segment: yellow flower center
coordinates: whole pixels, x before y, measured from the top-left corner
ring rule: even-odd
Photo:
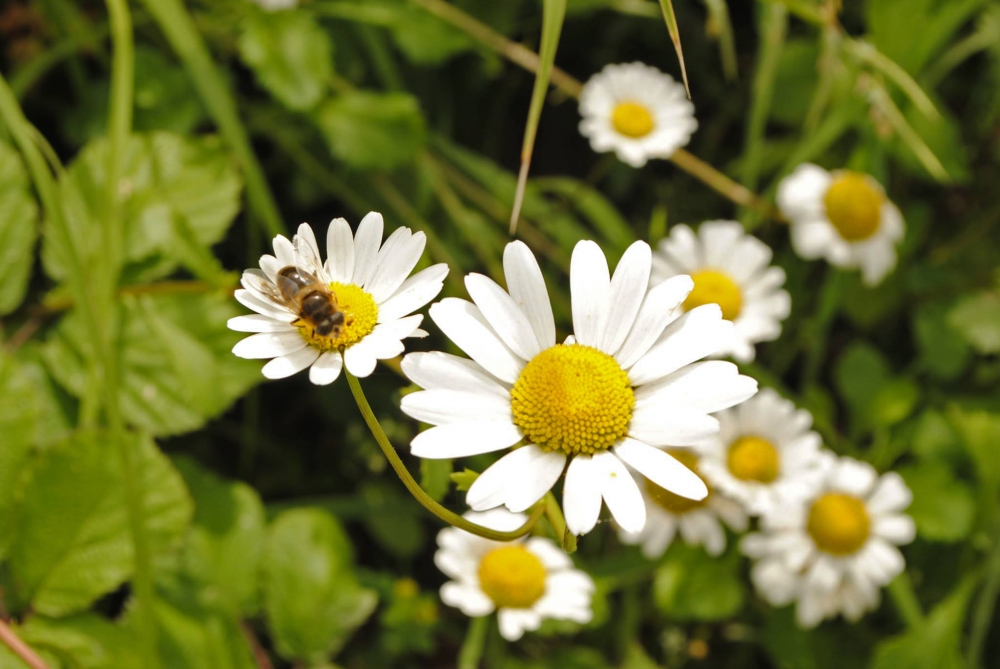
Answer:
[[[653,117],[647,107],[639,103],[631,101],[624,101],[617,104],[612,114],[612,125],[617,132],[631,138],[641,138],[653,131],[655,124]]]
[[[858,241],[866,239],[875,233],[879,226],[884,195],[874,187],[866,175],[854,172],[846,172],[833,182],[826,194],[824,200],[827,217],[843,238],[848,241]]]
[[[511,391],[513,420],[530,442],[550,451],[560,449],[569,454],[592,453],[609,448],[626,435],[635,402],[634,394],[627,375],[612,357],[592,347],[577,344],[569,345],[560,344],[540,352],[523,369]]]
[[[493,601],[497,608],[525,609],[530,607],[544,595],[546,571],[540,559],[521,544],[503,546],[489,551],[481,560],[478,571],[478,575],[481,589]]]
[[[706,304],[718,304],[722,311],[723,318],[731,321],[736,319],[740,313],[742,305],[742,298],[740,289],[728,275],[715,270],[708,269],[693,273],[694,288],[683,303],[684,310],[690,310]]]
[[[371,295],[357,285],[334,282],[329,285],[337,300],[337,308],[346,316],[338,336],[316,334],[313,325],[300,319],[296,324],[301,334],[311,346],[324,351],[336,351],[356,344],[373,331],[377,323],[378,307]]]
[[[677,495],[646,479],[646,491],[651,500],[659,506],[671,513],[680,515],[705,506],[708,502],[712,494],[710,486],[708,495],[703,500],[694,500]],[[677,449],[668,451],[672,456],[697,474],[698,457],[688,451]]]
[[[838,493],[827,493],[813,503],[808,516],[807,529],[818,548],[833,555],[843,556],[855,553],[864,545],[870,535],[870,520],[864,502],[855,496]]]
[[[745,436],[739,438],[731,444],[728,452],[727,463],[730,473],[737,479],[762,483],[772,483],[777,477],[780,470],[780,458],[777,450],[771,442],[756,436]]]

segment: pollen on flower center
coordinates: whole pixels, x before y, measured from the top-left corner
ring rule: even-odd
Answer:
[[[654,503],[671,513],[679,515],[705,506],[711,497],[712,491],[710,487],[708,495],[699,501],[683,497],[667,490],[646,478],[646,490],[649,497]],[[674,449],[667,452],[688,468],[698,474],[698,457],[689,451],[678,449]]]
[[[624,101],[617,104],[612,113],[612,125],[617,132],[631,138],[641,138],[653,131],[655,124],[653,117],[646,106],[633,101]]]
[[[728,468],[731,474],[738,479],[745,481],[753,481],[761,483],[772,483],[777,477],[780,470],[780,458],[777,450],[771,442],[756,436],[743,436],[734,441],[729,448],[727,459]]]
[[[520,609],[529,608],[545,594],[546,571],[540,559],[521,544],[503,546],[489,551],[481,560],[478,571],[479,582],[482,590],[494,603],[497,608],[507,608]]]
[[[329,285],[337,300],[337,308],[344,313],[345,319],[339,334],[335,336],[318,334],[310,323],[300,320],[295,323],[301,334],[311,346],[324,351],[334,351],[349,347],[357,343],[373,331],[377,323],[378,307],[371,295],[357,285],[334,282]]]
[[[634,393],[627,375],[612,357],[590,346],[575,344],[554,346],[539,353],[525,366],[511,391],[511,405],[515,423],[530,442],[550,451],[560,449],[569,454],[592,453],[609,448],[626,435],[635,402]]]
[[[742,295],[740,289],[729,276],[716,270],[708,269],[691,274],[695,286],[682,305],[686,311],[707,304],[718,304],[722,311],[723,318],[730,321],[734,320],[739,316],[742,306]]]
[[[852,554],[859,550],[866,542],[870,534],[870,520],[863,500],[851,495],[838,493],[827,493],[813,503],[808,515],[807,530],[819,549],[831,554],[841,556]]]
[[[824,199],[824,203],[828,219],[846,241],[858,241],[866,239],[873,235],[879,227],[884,195],[876,189],[866,175],[854,172],[844,172],[829,188]]]

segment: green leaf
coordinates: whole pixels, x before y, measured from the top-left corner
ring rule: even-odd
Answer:
[[[395,555],[406,558],[415,558],[425,544],[425,530],[422,521],[421,508],[394,482],[371,482],[363,484],[359,495],[367,511],[364,517],[365,528],[380,545]]]
[[[913,501],[906,512],[913,518],[921,536],[930,541],[955,542],[966,538],[972,530],[975,513],[975,502],[973,494],[968,485],[954,477],[948,468],[939,463],[928,463],[916,466],[904,467],[897,470],[913,493]]]
[[[121,330],[118,353],[122,378],[120,400],[124,415],[131,424],[159,435],[176,434],[196,429],[226,409],[261,378],[258,364],[236,358],[230,351],[242,335],[229,331],[226,325],[227,319],[240,313],[237,304],[227,296],[213,293],[162,293],[125,298],[121,306]],[[86,344],[79,314],[71,313],[61,321],[45,345],[45,360],[53,376],[72,394],[81,397],[86,390],[84,360],[81,354]]]
[[[874,423],[879,426],[890,427],[905,419],[911,414],[920,398],[920,388],[913,380],[900,378],[890,381],[881,387],[874,397],[869,413]]]
[[[156,616],[160,634],[160,649],[165,669],[258,669],[251,649],[237,620],[225,614],[189,603],[179,604],[160,598],[156,601]]]
[[[78,669],[141,669],[142,663],[136,644],[136,637],[127,629],[95,614],[86,613],[70,617],[55,619],[42,616],[32,616],[19,631],[19,635],[35,650],[44,652],[59,659],[62,666]]]
[[[925,303],[918,306],[914,316],[913,329],[919,353],[920,364],[935,377],[946,380],[952,379],[959,375],[967,366],[970,355],[970,348],[957,329],[951,327],[946,316],[948,310],[946,305],[941,303]]]
[[[333,155],[353,167],[361,169],[392,169],[412,161],[425,142],[425,123],[416,98],[406,93],[377,93],[365,91],[352,91],[326,102],[316,111],[316,120],[327,141]]]
[[[918,418],[912,439],[912,452],[923,460],[938,461],[956,461],[963,453],[963,448],[959,437],[944,416],[936,410],[928,409]]]
[[[663,16],[681,68],[683,82],[689,98],[690,96],[690,90],[678,24],[672,3],[672,0],[659,0]]]
[[[453,469],[453,461],[449,459],[443,460],[433,460],[424,458],[420,462],[420,471],[421,475],[420,484],[430,497],[439,503],[448,492],[451,486],[451,477]]]
[[[260,84],[291,110],[305,111],[313,108],[326,96],[333,74],[333,45],[327,33],[307,11],[266,12],[253,10],[245,19],[239,41],[240,57],[253,71]]]
[[[871,425],[873,418],[872,411],[876,398],[889,381],[890,371],[881,353],[874,347],[864,342],[854,342],[837,361],[834,372],[835,382],[839,393],[849,408],[851,422],[855,430]]]
[[[279,654],[289,660],[317,661],[339,650],[352,632],[370,616],[378,602],[375,592],[360,587],[353,572],[352,548],[345,534],[333,517],[317,509],[304,508],[284,512],[276,518],[269,529],[264,558],[264,604],[270,630]]]
[[[41,454],[32,465],[17,504],[14,535],[8,552],[12,600],[21,608],[30,603],[33,609],[46,615],[61,616],[83,610],[98,597],[113,590],[130,578],[133,572],[133,547],[128,528],[120,461],[116,447],[109,443],[104,432],[82,432]],[[140,436],[127,436],[136,452],[144,501],[145,530],[154,557],[174,549],[191,518],[191,502],[181,478],[151,440]]]
[[[984,355],[1000,353],[1000,294],[992,292],[982,292],[962,299],[948,314],[948,323],[963,336],[968,343],[979,353]]]
[[[453,472],[450,476],[451,481],[455,484],[457,492],[467,492],[474,481],[478,478],[479,473],[466,468],[461,472]]]
[[[181,134],[191,133],[205,120],[206,114],[204,107],[184,69],[170,61],[160,50],[137,45],[135,52],[135,116],[133,125],[135,130],[145,132],[160,130]]]
[[[677,541],[671,548],[663,564],[656,570],[653,586],[654,601],[661,612],[670,619],[702,621],[724,620],[739,613],[745,603],[746,588],[740,573],[740,557],[737,551],[731,550],[727,555],[717,558],[708,557],[701,548],[691,548]]]
[[[475,47],[475,42],[469,36],[421,9],[403,3],[399,9],[390,27],[393,40],[403,53],[413,62],[428,65],[439,65],[459,54]]]
[[[993,488],[1000,487],[1000,418],[1000,414],[983,411],[963,409],[957,406],[950,406],[947,414],[952,424],[961,436],[965,446],[974,464],[977,477],[985,484]]]
[[[38,208],[29,188],[29,179],[18,152],[6,142],[0,141],[0,315],[9,314],[20,305],[25,295],[32,268],[34,255],[33,250],[38,235],[39,215]]]

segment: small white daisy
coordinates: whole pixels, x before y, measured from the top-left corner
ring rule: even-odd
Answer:
[[[686,544],[693,546],[701,545],[709,555],[718,556],[726,549],[726,533],[719,519],[738,532],[746,531],[748,524],[747,516],[739,504],[719,494],[710,485],[708,497],[697,501],[679,496],[645,479],[645,485],[641,487],[646,504],[647,520],[645,527],[638,534],[619,529],[619,537],[624,544],[641,545],[642,553],[649,559],[655,559],[663,555],[678,533]],[[700,473],[698,456],[688,449],[670,449],[669,453],[692,471]]]
[[[779,184],[777,195],[778,206],[791,222],[791,239],[796,252],[804,259],[824,258],[833,265],[845,268],[860,268],[864,283],[876,286],[894,267],[897,260],[895,245],[904,237],[904,221],[898,208],[887,199],[881,185],[868,175],[846,170],[830,172],[813,164],[802,164]]]
[[[472,361],[443,353],[415,353],[404,357],[403,372],[425,390],[404,396],[401,409],[410,416],[434,426],[412,440],[412,454],[426,458],[455,458],[504,450],[525,442],[484,471],[469,489],[466,502],[477,512],[502,505],[515,512],[525,511],[554,486],[566,468],[563,503],[568,528],[577,535],[589,532],[598,521],[603,499],[620,527],[637,532],[645,525],[645,504],[626,464],[664,488],[687,498],[702,499],[708,494],[704,481],[658,447],[692,445],[719,431],[718,420],[708,415],[743,401],[756,392],[757,382],[739,374],[735,365],[721,361],[695,362],[715,352],[731,338],[732,324],[722,319],[718,305],[706,305],[686,313],[679,307],[693,286],[690,276],[674,277],[647,292],[652,252],[645,242],[636,242],[624,254],[612,278],[602,250],[593,241],[581,241],[572,253],[570,284],[575,336],[557,345],[554,319],[542,273],[529,248],[519,241],[506,245],[504,265],[509,293],[484,275],[470,274],[465,283],[475,304],[451,297],[431,306],[430,317]]]
[[[823,620],[840,614],[855,622],[868,610],[876,608],[880,600],[880,589],[905,570],[904,558],[896,546],[909,543],[915,536],[914,520],[902,513],[911,502],[912,494],[899,475],[891,472],[879,477],[871,465],[846,457],[838,458],[830,455],[819,491],[803,503],[789,503],[762,518],[761,533],[748,534],[741,543],[742,552],[756,560],[751,572],[751,578],[758,592],[773,605],[780,606],[797,601],[797,621],[803,627],[813,627]]]
[[[741,504],[752,515],[766,514],[788,502],[800,501],[814,495],[824,474],[824,458],[821,451],[822,441],[819,435],[811,430],[812,416],[808,411],[796,408],[792,402],[782,398],[773,389],[765,389],[742,405],[716,414],[721,426],[720,433],[695,448],[701,456],[701,472],[710,484]]]
[[[614,151],[620,160],[634,167],[641,167],[651,158],[668,158],[679,148],[687,144],[697,127],[693,104],[687,99],[684,87],[668,75],[651,66],[636,62],[630,64],[608,65],[585,84],[581,93],[579,106],[582,117],[580,132],[588,138],[595,153]]]
[[[683,305],[688,309],[711,303],[720,304],[725,319],[733,321],[735,337],[728,353],[741,362],[751,362],[755,356],[755,342],[776,340],[781,332],[781,321],[789,316],[791,305],[790,296],[782,287],[787,277],[781,267],[769,266],[773,253],[767,245],[745,232],[742,225],[733,221],[709,221],[702,224],[696,235],[688,225],[677,225],[672,228],[669,236],[660,242],[658,251],[654,254],[652,279],[654,284],[681,273],[691,275],[694,281],[694,288]]]
[[[280,235],[273,240],[275,255],[263,255],[259,269],[246,269],[241,280],[244,289],[235,291],[236,300],[257,313],[230,319],[227,326],[236,331],[257,333],[239,342],[232,351],[237,356],[250,359],[271,359],[261,371],[269,379],[285,378],[310,367],[310,380],[317,385],[331,384],[339,375],[344,364],[357,378],[371,375],[378,359],[392,358],[404,352],[403,339],[427,335],[419,328],[423,315],[408,315],[427,304],[440,292],[449,268],[444,264],[435,265],[409,276],[421,257],[426,241],[424,232],[412,233],[408,227],[397,228],[382,245],[383,217],[374,212],[364,216],[355,237],[344,218],[333,219],[327,233],[327,262],[321,262],[318,244],[311,227],[302,223],[292,241]],[[313,277],[333,293],[343,318],[338,328],[325,334],[295,310],[295,304],[283,299],[279,283],[286,286],[288,268],[299,268],[299,277]]]
[[[545,618],[568,620],[583,624],[592,619],[591,600],[595,587],[590,575],[573,567],[570,557],[551,540],[538,536],[511,542],[495,542],[455,528],[446,528],[439,533],[437,539],[439,549],[434,556],[435,564],[452,580],[442,586],[440,593],[443,603],[457,608],[470,617],[481,617],[497,611],[500,632],[507,641],[516,641],[527,631],[537,630]],[[513,531],[526,522],[526,515],[511,513],[503,509],[494,509],[483,513],[467,512],[465,518],[482,526],[501,531]]]

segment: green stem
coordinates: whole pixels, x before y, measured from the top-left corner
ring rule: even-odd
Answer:
[[[465,640],[461,648],[458,660],[458,669],[478,669],[482,655],[491,616],[481,616],[472,618],[468,627]]]
[[[270,235],[282,234],[285,230],[277,205],[265,179],[261,166],[254,153],[245,127],[239,117],[233,93],[218,71],[202,38],[180,0],[143,0],[147,9],[157,22],[181,60],[223,137],[235,153],[244,170],[250,208]]]
[[[887,588],[890,595],[901,617],[909,628],[913,628],[924,622],[924,616],[908,573],[904,571]]]
[[[825,356],[830,328],[839,307],[843,290],[843,273],[832,266],[828,266],[817,311],[808,327],[809,345],[806,362],[803,369],[803,380],[802,387],[803,393],[818,378]]]
[[[996,606],[997,599],[1000,594],[1000,521],[994,529],[993,540],[993,546],[988,565],[985,582],[980,592],[973,614],[970,631],[968,654],[968,666],[972,669],[982,666],[982,654]]]
[[[568,530],[561,507],[556,500],[553,493],[550,490],[543,499],[546,515],[553,529],[563,548],[567,553],[571,554],[575,552],[577,548],[577,543],[576,536]]]
[[[410,474],[381,427],[368,402],[358,379],[345,368],[344,372],[355,400],[367,425],[393,468],[413,497],[429,511],[448,524],[481,537],[496,541],[511,541],[528,534],[546,510],[546,505],[540,503],[535,505],[527,521],[519,528],[513,531],[503,532],[480,526],[445,508],[430,497]]]

